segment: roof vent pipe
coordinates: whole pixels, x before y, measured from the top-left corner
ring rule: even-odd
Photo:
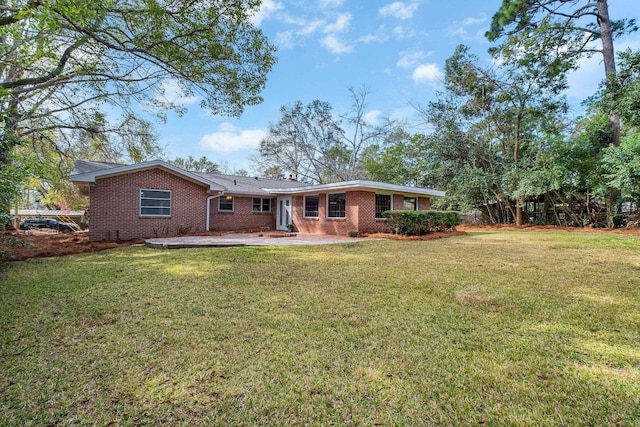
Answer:
[[[234,181],[234,185],[237,185],[237,183],[235,179],[234,179],[233,183]]]

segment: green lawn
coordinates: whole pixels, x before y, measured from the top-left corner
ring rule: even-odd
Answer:
[[[640,236],[586,233],[480,232],[436,241],[373,241],[331,246],[198,249],[161,251],[144,248],[127,248],[99,253],[38,260],[10,265],[0,272],[0,425],[397,425],[640,426]]]

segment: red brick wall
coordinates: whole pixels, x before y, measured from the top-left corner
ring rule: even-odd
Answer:
[[[404,196],[399,194],[394,194],[393,197],[392,210],[404,210]]]
[[[161,169],[156,168],[117,176],[97,179],[96,184],[90,187],[89,234],[90,240],[127,240],[136,238],[204,231],[206,226],[206,199],[208,195],[205,187],[187,180]],[[139,189],[172,190],[172,217],[144,217],[139,215]]]
[[[375,218],[375,194],[377,193],[360,191],[361,192],[357,192],[357,198],[356,202],[360,203],[359,218],[359,224],[358,231],[361,233],[367,233],[386,232],[386,221],[384,220]]]
[[[292,201],[293,221],[295,230],[304,233],[315,234],[345,235],[350,231],[357,231],[357,224],[358,212],[357,208],[352,201],[351,192],[347,192],[346,197],[345,218],[327,218],[327,194],[319,194],[319,209],[317,218],[304,218],[304,207],[303,196],[294,196]]]
[[[253,212],[253,197],[234,196],[234,212],[218,211],[219,201],[217,198],[211,201],[210,221],[210,230],[225,231],[237,230],[254,228],[271,229],[275,229],[275,217],[276,203],[274,198],[271,202],[271,212]]]
[[[430,202],[430,198],[428,197],[419,197],[418,204],[418,209],[421,210],[429,210],[431,209]]]

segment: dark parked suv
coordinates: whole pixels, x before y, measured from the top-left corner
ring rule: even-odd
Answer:
[[[68,223],[62,222],[52,218],[27,218],[20,223],[20,229],[24,230],[35,229],[47,228],[56,230],[62,232],[70,232],[79,229],[75,223]]]

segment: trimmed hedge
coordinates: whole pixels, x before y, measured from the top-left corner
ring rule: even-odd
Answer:
[[[437,211],[433,210],[425,211],[393,210],[393,211],[384,211],[383,216],[388,219],[387,226],[390,232],[394,234],[411,235],[422,235],[430,232],[434,232],[450,230],[460,224],[460,213],[456,211]]]

